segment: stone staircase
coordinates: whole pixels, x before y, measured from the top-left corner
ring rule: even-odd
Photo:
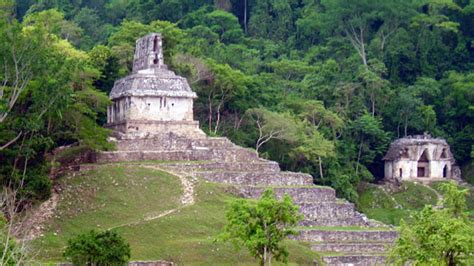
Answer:
[[[197,177],[213,182],[233,185],[237,194],[246,198],[258,198],[266,188],[272,187],[278,197],[288,194],[299,207],[304,218],[300,223],[299,234],[291,238],[310,243],[311,249],[321,254],[321,261],[327,265],[379,265],[385,262],[385,254],[397,236],[397,232],[392,230],[378,222],[367,219],[363,214],[357,212],[352,203],[336,198],[335,192],[332,188],[313,185],[313,177],[307,174],[281,171],[277,163],[259,158],[254,151],[237,146],[225,138],[197,137],[185,137],[170,133],[144,138],[136,138],[124,135],[115,140],[118,151],[104,152],[97,155],[97,162],[102,163],[125,161],[141,161],[145,160],[162,161],[159,168],[183,175]]]

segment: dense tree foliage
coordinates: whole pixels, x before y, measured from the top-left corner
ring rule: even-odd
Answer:
[[[474,2],[470,0],[258,0],[185,0],[15,1],[0,0],[14,8],[15,19],[8,8],[2,8],[1,36],[8,36],[0,41],[1,59],[7,70],[0,78],[3,82],[0,106],[0,115],[8,114],[0,124],[0,146],[9,145],[0,152],[2,163],[1,176],[5,181],[25,179],[37,191],[47,190],[44,155],[56,146],[77,142],[94,149],[106,148],[105,141],[106,132],[99,127],[104,121],[107,100],[102,92],[109,92],[115,79],[130,72],[135,40],[148,32],[160,32],[164,35],[165,61],[172,69],[187,77],[199,97],[195,105],[195,115],[209,134],[226,136],[241,145],[256,147],[261,155],[279,161],[284,169],[310,172],[318,183],[334,186],[341,196],[357,202],[356,187],[360,181],[377,180],[383,176],[382,156],[391,140],[408,135],[427,133],[447,139],[459,164],[464,167],[472,162],[474,141]],[[281,127],[294,129],[267,140],[265,132],[274,127],[275,120],[282,121]],[[23,55],[20,64],[21,74],[18,83],[10,79],[15,68],[14,52]],[[258,127],[258,116],[264,124]]]

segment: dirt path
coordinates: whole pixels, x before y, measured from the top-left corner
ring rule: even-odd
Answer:
[[[180,179],[183,190],[183,193],[180,201],[181,205],[177,208],[172,209],[161,212],[155,213],[150,213],[146,214],[143,218],[136,221],[123,224],[111,227],[110,229],[135,225],[145,222],[152,221],[172,214],[183,208],[195,204],[194,189],[194,182],[187,178],[185,174],[178,173],[163,169],[155,165],[137,165],[140,167],[156,170],[164,171],[176,176]]]
[[[403,209],[403,206],[398,203],[394,197],[389,194],[391,193],[388,193],[386,187],[384,186],[380,186],[381,189],[387,197],[388,198],[394,203],[396,208],[399,209]]]
[[[140,166],[145,168],[157,170],[164,171],[176,176],[180,179],[183,189],[183,194],[181,198],[181,203],[183,206],[181,207],[188,206],[194,204],[195,200],[194,195],[194,183],[183,174],[182,173],[178,173],[167,170],[165,170],[155,165],[140,165]]]
[[[23,221],[15,226],[14,231],[16,236],[21,237],[25,240],[31,240],[36,238],[40,236],[44,229],[46,222],[53,217],[60,198],[60,196],[57,192],[53,192],[50,198],[35,209],[31,211]]]
[[[60,194],[56,192],[53,192],[52,196],[29,214],[27,219],[23,222],[14,227],[16,232],[27,232],[23,239],[29,240],[33,240],[41,235],[48,220],[53,217],[60,198]],[[180,199],[180,205],[179,207],[161,212],[149,213],[142,218],[136,221],[123,224],[111,227],[110,229],[121,227],[134,225],[149,221],[155,220],[167,216],[176,212],[180,209],[195,204],[194,189],[194,181],[186,177],[186,175],[165,170],[156,165],[140,164],[133,164],[136,166],[156,170],[164,171],[176,176],[180,179],[183,190],[183,193]]]
[[[442,194],[439,193],[439,192],[428,185],[422,184],[422,185],[436,194],[437,198],[437,202],[435,206],[435,207],[440,208],[442,207],[442,202],[444,198]]]

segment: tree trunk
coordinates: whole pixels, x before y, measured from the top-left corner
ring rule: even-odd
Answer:
[[[455,266],[456,264],[454,258],[454,256],[452,252],[448,252],[447,257],[447,265],[450,266]]]
[[[358,173],[359,163],[360,161],[362,148],[363,142],[362,140],[359,146],[359,149],[358,154],[356,168],[356,176]]]
[[[322,164],[322,160],[320,156],[318,156],[319,166],[319,170],[321,179],[324,179],[323,172]]]
[[[407,129],[408,119],[408,115],[405,116],[404,132],[404,134],[405,138],[407,135]]]
[[[216,111],[216,115],[217,115],[215,127],[214,132],[214,134],[218,134],[217,133],[220,123],[220,111],[222,103],[222,102],[220,103],[219,104]]]
[[[9,141],[5,144],[2,146],[0,146],[0,151],[7,148],[9,146],[16,142],[16,141],[21,137],[22,133],[21,131],[16,137]]]
[[[244,116],[239,117],[239,115],[236,111],[235,115],[234,128],[235,131],[239,130],[242,122],[244,118]]]
[[[365,29],[361,27],[357,29],[351,25],[344,29],[346,35],[349,39],[352,45],[359,55],[363,63],[365,70],[368,70],[367,53],[366,55],[365,46],[364,33]]]
[[[263,261],[263,265],[266,266],[267,264],[267,248],[265,245],[264,250]]]
[[[248,30],[247,27],[247,0],[244,0],[244,31],[246,35]]]
[[[375,94],[373,91],[371,94],[372,113],[372,117],[375,117]]]
[[[212,127],[212,104],[211,97],[209,94],[208,99],[208,127],[210,131]]]

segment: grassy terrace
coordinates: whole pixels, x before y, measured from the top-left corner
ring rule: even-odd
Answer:
[[[411,212],[420,210],[427,204],[435,205],[437,202],[437,196],[435,192],[422,185],[409,182],[404,182],[405,188],[398,192],[392,193],[387,192],[378,186],[370,184],[364,184],[359,190],[360,199],[359,200],[358,209],[364,213],[370,218],[378,220],[388,224],[399,225],[400,221],[402,218],[406,220],[410,219]]]
[[[416,184],[412,182],[404,182],[404,188],[400,191],[391,193],[385,191],[379,186],[371,184],[365,184],[359,188],[359,196],[360,194],[358,209],[370,218],[378,220],[388,224],[399,225],[401,219],[410,220],[410,216],[413,211],[419,211],[426,205],[436,205],[438,198],[435,192],[430,188],[420,184]],[[474,191],[471,189],[466,199],[468,207],[468,213],[474,218]],[[443,182],[436,182],[429,185],[440,194],[442,194],[438,186]]]
[[[183,163],[183,161],[171,161],[157,160],[143,160],[139,161],[128,161],[124,162],[104,163],[94,163],[82,164],[88,166],[109,165],[147,165],[166,164]],[[193,161],[186,161],[185,164],[197,164],[208,163],[212,163],[212,161],[204,161],[197,160]]]
[[[387,227],[371,227],[353,226],[349,226],[345,227],[341,226],[336,226],[332,227],[328,226],[317,226],[313,227],[298,227],[295,229],[302,231],[309,230],[330,231],[385,231],[394,230],[393,228]]]
[[[64,178],[61,182],[64,189],[58,207],[57,215],[49,222],[49,226],[45,235],[33,242],[38,260],[42,262],[58,262],[64,260],[61,256],[68,239],[73,235],[95,229],[115,228],[130,242],[133,260],[171,260],[180,264],[205,265],[215,264],[224,265],[255,265],[256,261],[250,256],[246,250],[236,251],[231,245],[214,241],[224,224],[225,220],[224,210],[227,203],[233,199],[232,195],[226,192],[226,187],[201,181],[195,188],[196,204],[182,208],[167,216],[145,222],[143,218],[153,216],[180,206],[181,184],[177,177],[164,172],[131,165],[102,165],[79,176]],[[309,265],[318,256],[310,250],[309,245],[287,240],[290,253],[290,265]]]

